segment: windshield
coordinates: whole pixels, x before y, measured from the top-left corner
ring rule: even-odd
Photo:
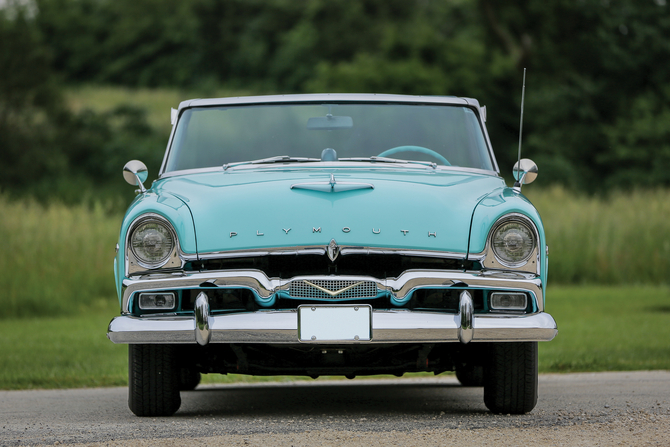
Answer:
[[[285,156],[290,158],[266,160],[262,162],[291,161],[298,157],[311,159],[328,161],[374,157],[427,162],[445,165],[494,170],[481,126],[475,114],[470,108],[450,105],[376,104],[345,103],[303,104],[282,104],[192,108],[184,111],[179,121],[166,164],[166,172],[220,166],[227,164]]]

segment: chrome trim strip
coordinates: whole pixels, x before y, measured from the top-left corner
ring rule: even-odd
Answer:
[[[223,105],[267,104],[280,103],[300,103],[341,102],[357,102],[384,103],[388,102],[416,104],[470,105],[468,98],[453,96],[431,96],[387,94],[353,93],[315,93],[309,94],[267,95],[234,97],[194,99],[180,103],[179,110],[190,107],[214,106]]]
[[[267,299],[286,282],[276,279],[269,279],[263,272],[255,270],[229,270],[225,271],[185,274],[156,274],[141,276],[123,280],[122,313],[129,313],[129,297],[137,291],[165,290],[189,288],[195,288],[206,282],[222,287],[231,286],[231,287],[251,289],[262,298]]]
[[[185,261],[191,261],[217,259],[223,259],[243,257],[265,256],[276,255],[306,255],[310,254],[321,255],[326,255],[326,248],[321,245],[319,246],[302,246],[269,248],[260,250],[258,249],[253,249],[229,251],[209,252],[194,254],[180,254]],[[347,247],[340,247],[340,255],[364,254],[365,255],[375,254],[382,255],[395,255],[425,257],[453,259],[466,259],[466,253],[434,251],[426,250],[415,250],[403,248],[389,248],[349,246]]]
[[[458,315],[433,312],[418,312],[407,310],[372,310],[372,339],[368,341],[354,341],[341,343],[407,343],[458,342],[460,327]],[[298,344],[298,318],[296,310],[281,311],[262,311],[212,316],[210,318],[211,343],[249,343]],[[161,318],[120,316],[110,322],[107,335],[111,342],[125,344],[196,344],[195,319],[182,317]],[[472,325],[478,329],[473,334],[471,342],[551,341],[557,333],[557,326],[552,316],[546,313],[524,316],[474,316]]]
[[[401,301],[410,293],[417,289],[427,287],[449,287],[463,283],[470,288],[493,288],[501,290],[527,291],[535,295],[539,312],[544,311],[543,286],[539,276],[527,273],[463,271],[439,270],[408,270],[396,278],[379,279],[367,276],[337,276],[338,280],[363,281],[372,281],[376,283],[379,290],[388,292],[397,300]],[[235,288],[245,288],[253,291],[262,299],[269,299],[275,292],[288,290],[291,282],[295,280],[332,280],[333,276],[299,276],[285,279],[269,278],[260,270],[221,270],[217,271],[174,274],[156,274],[123,279],[122,313],[129,314],[129,299],[132,294],[139,291],[156,291],[199,287],[202,283],[209,282],[218,287]]]

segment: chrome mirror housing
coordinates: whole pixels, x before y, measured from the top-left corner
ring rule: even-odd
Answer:
[[[143,184],[148,177],[148,171],[146,165],[142,162],[138,160],[131,160],[124,166],[123,171],[123,176],[126,182],[134,186],[139,186],[139,191],[143,193],[147,191],[146,190]]]
[[[516,181],[513,187],[517,190],[520,190],[522,185],[531,183],[537,178],[538,172],[538,167],[532,160],[528,159],[522,159],[514,165],[513,170],[513,175]]]

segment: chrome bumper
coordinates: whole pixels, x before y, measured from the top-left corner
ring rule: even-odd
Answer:
[[[126,316],[116,317],[110,322],[107,335],[112,342],[127,344],[167,344],[248,343],[291,344],[300,343],[298,335],[298,314],[296,310],[278,311],[267,311],[209,316],[196,321],[196,317],[167,317],[141,318]],[[552,316],[544,312],[526,316],[506,316],[480,315],[472,316],[469,324],[461,324],[462,314],[446,314],[405,310],[372,310],[371,341],[346,341],[327,344],[350,343],[391,343],[482,342],[548,341],[553,339],[557,332],[557,326]]]

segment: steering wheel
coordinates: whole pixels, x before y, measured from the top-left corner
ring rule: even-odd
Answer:
[[[429,155],[435,158],[447,166],[452,166],[447,159],[437,152],[433,150],[421,146],[407,145],[403,145],[388,149],[377,155],[380,157],[385,157],[401,152],[416,152]]]

